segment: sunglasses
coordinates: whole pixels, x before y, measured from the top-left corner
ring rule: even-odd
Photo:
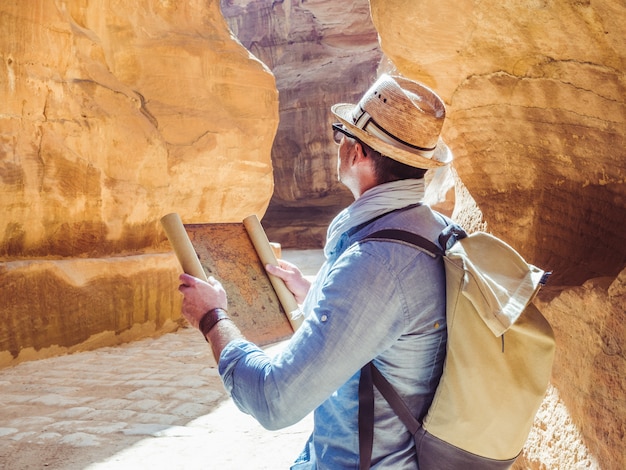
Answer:
[[[332,123],[333,134],[333,138],[336,144],[339,145],[344,135],[352,139],[356,140],[360,142],[357,138],[346,129],[345,129],[341,123]]]
[[[364,155],[367,156],[363,142],[351,133],[340,123],[332,123],[333,134],[333,138],[336,144],[340,145],[343,137],[345,136],[349,138],[353,139],[360,144]]]

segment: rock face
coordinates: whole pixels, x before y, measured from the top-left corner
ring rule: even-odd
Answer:
[[[169,254],[145,254],[132,256],[84,259],[44,260],[38,259],[0,263],[0,297],[2,304],[0,311],[0,368],[20,362],[122,343],[146,336],[174,330],[179,326],[181,299],[176,290],[179,267],[176,258]]]
[[[296,0],[275,1],[269,0],[222,0],[222,10],[233,32],[246,47],[270,67],[275,76],[280,96],[280,121],[272,152],[275,180],[275,189],[269,208],[262,221],[269,237],[287,247],[320,247],[325,240],[327,224],[340,210],[353,201],[352,195],[336,180],[336,147],[332,140],[330,126],[333,121],[330,111],[332,105],[339,102],[357,102],[360,96],[375,80],[382,55],[371,19],[368,0],[341,2],[325,0],[300,1]]]
[[[443,136],[455,153],[456,190],[454,216],[472,229],[486,228],[512,244],[531,262],[555,272],[550,285],[541,295],[539,303],[557,333],[557,353],[553,382],[528,445],[516,468],[624,468],[622,446],[625,417],[623,408],[625,355],[621,280],[626,262],[626,239],[621,228],[626,217],[625,157],[624,140],[626,115],[625,92],[626,10],[613,2],[487,2],[477,3],[371,0],[371,13],[383,51],[391,63],[381,62],[380,68],[394,70],[432,86],[447,102],[448,117]],[[275,2],[240,2],[224,7],[225,15],[239,39],[273,69],[281,95],[281,122],[273,150],[277,189],[263,222],[271,234],[285,245],[319,243],[320,237],[303,236],[301,219],[307,218],[314,227],[324,226],[329,215],[322,208],[338,207],[331,175],[322,186],[311,181],[310,168],[323,166],[318,156],[323,143],[309,147],[311,133],[298,124],[322,120],[328,104],[358,99],[366,84],[352,95],[337,96],[326,104],[327,70],[316,62],[292,65],[308,47],[319,51],[330,28],[314,25],[323,35],[297,36],[303,27],[294,26],[296,19],[321,21],[314,11],[322,2]],[[345,21],[339,33],[346,38],[362,21]],[[297,97],[313,93],[324,107],[307,109],[314,96],[304,103]],[[289,235],[275,229],[279,224],[291,227]],[[350,8],[333,2],[332,9]],[[274,37],[266,31],[277,25]]]
[[[98,326],[124,325],[112,329],[117,334],[132,326],[114,319],[120,315],[164,325],[167,319],[179,317],[180,300],[175,291],[177,266],[172,259],[158,267],[146,257],[147,273],[138,262],[131,266],[119,255],[146,255],[169,249],[158,221],[164,214],[177,211],[185,222],[238,221],[253,213],[264,214],[273,190],[270,150],[278,122],[278,96],[272,74],[232,38],[216,1],[165,2],[149,0],[123,5],[99,1],[44,2],[28,0],[3,2],[0,6],[0,213],[0,326],[0,349],[16,357],[19,346],[40,348],[68,345],[72,336],[77,343],[102,330],[82,317],[85,309],[93,309],[92,315],[106,318]],[[67,260],[75,260],[77,273],[90,268],[79,263],[87,258],[104,260],[88,277],[93,285],[100,284],[99,297],[115,297],[127,291],[118,287],[143,275],[146,286],[120,313],[118,304],[95,301],[92,289],[78,290],[72,275],[65,276]],[[173,293],[166,303],[153,294],[164,283]],[[31,317],[50,319],[46,328],[32,331]],[[53,331],[60,317],[69,331]],[[31,266],[43,257],[41,270]],[[36,296],[47,301],[37,307]]]
[[[447,102],[448,118],[443,135],[456,155],[456,216],[473,229],[486,227],[516,247],[530,262],[555,271],[551,286],[537,300],[556,332],[557,352],[552,384],[518,468],[624,468],[625,339],[626,191],[625,186],[626,6],[609,0],[583,1],[480,2],[371,0],[371,21],[367,2],[224,0],[223,9],[239,40],[267,64],[267,68],[232,38],[215,0],[116,2],[12,0],[0,4],[0,264],[0,367],[23,360],[122,341],[176,327],[181,302],[175,291],[178,266],[157,223],[162,215],[176,210],[187,222],[238,221],[254,212],[261,217],[270,202],[275,174],[276,190],[263,222],[271,238],[286,245],[320,246],[327,221],[352,198],[335,180],[335,149],[330,141],[330,105],[342,101],[355,102],[381,69],[392,69],[432,86]]]
[[[535,426],[526,447],[525,465],[517,468],[546,468],[542,463],[550,468],[586,468],[621,469],[626,467],[626,456],[622,450],[626,429],[625,390],[626,364],[624,311],[626,313],[626,268],[615,278],[599,278],[588,281],[581,286],[562,290],[547,288],[538,304],[553,326],[557,343],[557,347],[552,382],[553,388],[549,393],[536,419]]]
[[[463,204],[469,200],[480,211],[490,230],[512,244],[531,262],[555,272],[551,285],[541,296],[539,304],[556,332],[557,348],[552,385],[524,455],[515,468],[625,468],[626,460],[623,450],[626,416],[624,408],[626,359],[624,317],[624,268],[626,264],[626,237],[622,228],[626,215],[625,154],[626,90],[626,7],[607,0],[596,2],[484,2],[476,3],[372,0],[372,17],[380,36],[382,49],[401,73],[430,85],[439,92],[448,105],[448,121],[443,134],[456,156],[454,166],[462,183],[455,213],[469,215]],[[558,284],[583,286],[558,289]]]
[[[592,277],[617,275],[626,264],[626,237],[619,221],[626,220],[626,153],[625,146],[626,46],[625,31],[626,7],[607,0],[596,2],[489,2],[462,4],[449,0],[434,3],[397,0],[372,0],[372,17],[381,38],[381,48],[402,74],[425,82],[437,90],[448,104],[448,121],[443,134],[456,155],[455,168],[488,222],[490,230],[516,246],[530,260],[555,272],[553,283],[579,284]]]
[[[1,38],[4,79],[0,90],[2,106],[2,219],[0,223],[0,255],[7,257],[36,256],[96,256],[145,249],[158,245],[158,219],[167,212],[177,211],[185,221],[239,221],[251,212],[264,212],[272,192],[272,171],[268,154],[277,124],[277,95],[272,75],[231,39],[215,2],[140,2],[121,11],[105,2],[29,2],[33,8],[26,8],[24,2],[5,2],[0,10],[5,33]]]

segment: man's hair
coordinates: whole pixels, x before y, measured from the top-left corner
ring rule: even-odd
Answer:
[[[409,179],[419,179],[423,178],[427,170],[410,166],[383,155],[379,152],[368,145],[359,141],[363,148],[368,158],[372,159],[376,176],[379,184],[395,181]]]

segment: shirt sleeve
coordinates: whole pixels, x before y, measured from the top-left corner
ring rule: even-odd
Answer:
[[[220,358],[219,369],[226,388],[239,408],[254,417],[267,429],[279,429],[297,422],[318,406],[363,366],[393,344],[405,330],[409,309],[406,303],[402,270],[385,256],[363,244],[350,249],[340,257],[324,278],[313,286],[313,302],[305,302],[305,308],[311,309],[306,319],[281,352],[272,357],[253,344],[243,340],[233,341],[224,349]],[[415,270],[415,260],[420,256],[418,250],[407,248],[404,252],[411,258],[402,260],[402,266],[412,265]]]

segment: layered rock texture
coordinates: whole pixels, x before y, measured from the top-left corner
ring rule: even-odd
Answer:
[[[180,296],[175,290],[179,268],[172,255],[157,254],[169,250],[158,220],[168,212],[178,212],[185,222],[239,221],[253,213],[263,214],[271,198],[273,181],[270,152],[278,121],[278,96],[273,75],[232,37],[216,2],[203,0],[179,2],[146,1],[123,4],[106,1],[13,1],[0,4],[0,295],[1,303],[0,364],[23,357],[28,346],[40,351],[73,346],[108,330],[114,339],[137,323],[151,323],[153,332],[179,318]],[[133,263],[127,255],[138,256]]]
[[[622,289],[626,256],[623,226],[626,219],[625,159],[625,9],[611,2],[470,3],[393,0],[371,0],[371,16],[385,56],[378,68],[395,71],[430,85],[445,99],[449,111],[443,135],[455,153],[456,192],[442,207],[471,229],[485,228],[511,243],[531,262],[553,271],[552,288],[544,290],[539,303],[556,330],[558,346],[553,383],[518,468],[623,468],[625,464],[621,449],[624,437],[625,407],[624,299]],[[223,11],[240,40],[272,68],[281,94],[281,121],[273,151],[275,174],[277,189],[263,222],[271,235],[286,246],[319,243],[327,220],[340,206],[333,173],[328,174],[328,158],[336,152],[328,137],[312,145],[311,134],[333,103],[359,99],[349,86],[342,96],[326,97],[350,77],[367,75],[372,68],[359,60],[367,56],[356,53],[353,32],[370,28],[369,21],[356,21],[363,2],[325,8],[349,12],[339,32],[343,45],[355,51],[356,57],[341,57],[339,83],[331,68],[301,66],[308,52],[324,50],[326,36],[298,40],[291,18],[304,18],[310,31],[333,31],[318,24],[322,2],[239,2]],[[298,96],[316,94],[313,103],[324,103],[325,109],[296,100]],[[312,172],[326,180],[322,190],[310,180]],[[324,67],[340,62],[327,59]],[[293,164],[306,157],[305,166]],[[286,19],[277,19],[278,7]],[[283,26],[272,32],[275,22]]]
[[[609,0],[594,2],[555,1],[547,2],[485,2],[460,5],[452,0],[437,2],[417,2],[372,0],[372,15],[385,53],[402,73],[429,84],[441,94],[449,107],[448,124],[443,133],[456,156],[455,168],[488,222],[491,231],[506,238],[531,260],[554,271],[558,283],[579,284],[592,277],[618,274],[626,263],[626,249],[623,222],[626,218],[625,92],[626,46],[625,28],[626,8]]]
[[[269,237],[287,247],[320,247],[325,240],[327,223],[344,207],[353,201],[353,196],[337,181],[336,168],[337,148],[331,137],[331,105],[340,102],[356,102],[364,90],[375,81],[382,54],[370,15],[368,1],[334,2],[323,0],[294,1],[248,0],[222,0],[222,10],[233,32],[243,44],[272,69],[276,77],[276,83],[280,96],[280,121],[272,151],[275,180],[275,189],[269,208],[262,221]]]
[[[555,333],[557,350],[552,377],[552,386],[535,421],[535,426],[526,446],[525,457],[517,468],[579,468],[620,469],[626,467],[626,456],[622,450],[626,433],[626,364],[624,347],[626,335],[624,316],[626,309],[626,268],[615,278],[607,277],[591,279],[578,288],[546,288],[536,303],[550,321]]]
[[[447,101],[449,112],[444,135],[456,156],[454,167],[470,195],[471,206],[479,208],[490,230],[516,246],[529,261],[555,271],[552,285],[585,284],[581,287],[546,290],[541,298],[542,309],[554,327],[557,340],[557,354],[553,375],[554,388],[548,395],[524,455],[516,468],[625,468],[626,460],[623,450],[626,416],[626,375],[624,279],[626,275],[626,237],[623,230],[626,217],[626,152],[625,148],[626,120],[626,6],[609,1],[589,2],[488,2],[460,4],[451,0],[437,2],[393,0],[372,0],[372,17],[378,31],[383,51],[403,74],[430,84]],[[456,213],[463,213],[464,200],[457,201]]]
[[[447,210],[471,229],[486,228],[515,246],[531,262],[556,273],[537,301],[555,329],[557,348],[552,384],[518,468],[624,468],[625,403],[626,219],[625,152],[626,114],[626,5],[608,0],[585,1],[476,2],[385,0],[338,2],[318,0],[250,1],[222,0],[230,28],[258,59],[233,38],[216,0],[116,2],[12,0],[0,6],[0,365],[120,341],[177,327],[180,308],[176,277],[179,268],[157,223],[162,214],[177,211],[186,222],[238,221],[255,212],[262,220],[272,239],[286,246],[321,246],[327,221],[353,198],[335,182],[335,146],[330,142],[331,104],[356,101],[381,70],[393,70],[432,86],[449,107],[444,137],[455,154],[456,192],[447,194]]]

